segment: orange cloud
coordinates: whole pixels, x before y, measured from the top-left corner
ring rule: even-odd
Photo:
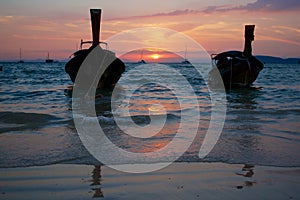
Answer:
[[[0,16],[0,23],[7,23],[13,20],[15,18],[12,16]]]

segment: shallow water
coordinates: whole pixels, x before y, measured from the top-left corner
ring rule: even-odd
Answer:
[[[300,104],[299,100],[300,94],[300,69],[298,65],[282,64],[266,64],[252,88],[245,90],[232,90],[227,93],[227,115],[221,136],[213,150],[203,160],[197,156],[209,124],[211,109],[209,90],[199,73],[191,66],[176,64],[168,64],[181,73],[195,92],[198,105],[191,103],[194,97],[186,93],[185,81],[181,82],[173,75],[167,74],[156,64],[149,68],[149,74],[154,72],[159,74],[155,83],[144,84],[135,91],[134,87],[136,83],[141,83],[145,77],[132,75],[125,80],[121,80],[122,85],[117,98],[113,100],[114,109],[118,108],[117,114],[125,123],[131,119],[140,126],[144,127],[150,124],[149,111],[160,117],[167,113],[166,124],[160,132],[151,138],[136,138],[122,132],[115,122],[110,107],[111,99],[106,96],[96,101],[97,118],[107,137],[115,144],[126,151],[143,153],[156,151],[166,146],[175,137],[184,116],[191,117],[185,123],[190,130],[199,125],[196,136],[188,150],[176,161],[202,162],[248,163],[258,165],[289,166],[300,166]],[[25,63],[21,64],[13,63],[1,63],[3,70],[0,75],[0,167],[9,167],[43,165],[58,163],[82,163],[93,164],[97,162],[88,152],[82,144],[78,136],[72,117],[72,99],[66,88],[71,85],[68,75],[64,71],[64,63]],[[156,157],[157,161],[168,161],[181,147],[180,145]],[[127,95],[125,91],[133,91],[128,105],[131,115],[125,114],[121,98]],[[163,85],[163,81],[169,81],[168,84],[174,84],[177,88],[176,92]],[[193,111],[197,110],[199,105],[200,120],[192,115]],[[127,71],[132,70],[136,65],[127,63]],[[192,139],[188,136],[180,138],[183,142]],[[121,156],[114,156],[114,160],[123,160]],[[144,135],[148,132],[140,132]],[[167,110],[162,109],[162,105]],[[111,152],[106,152],[109,156]]]

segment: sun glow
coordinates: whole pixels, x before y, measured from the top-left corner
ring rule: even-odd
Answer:
[[[154,54],[150,56],[152,57],[151,58],[155,59],[156,60],[160,58],[161,56],[158,54]]]

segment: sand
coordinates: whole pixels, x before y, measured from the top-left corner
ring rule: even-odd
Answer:
[[[145,174],[131,174],[119,172],[104,166],[79,165],[69,164],[62,164],[22,168],[0,168],[0,200],[13,199],[79,199],[89,199],[98,197],[104,199],[206,199],[295,199],[300,199],[300,168],[289,168],[258,166],[248,166],[237,164],[209,163],[175,163],[162,170]]]

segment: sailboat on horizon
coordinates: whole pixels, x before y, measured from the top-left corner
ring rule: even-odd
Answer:
[[[141,57],[140,61],[137,62],[140,64],[146,64],[146,62],[147,61],[143,60],[143,50],[141,50]]]
[[[54,61],[55,60],[51,59],[50,60],[49,53],[48,51],[47,58],[45,61],[47,63],[53,63]]]
[[[24,63],[23,59],[22,61],[22,56],[21,49],[20,47],[19,55],[19,59],[18,63]]]
[[[191,64],[188,60],[186,54],[187,56],[187,48],[186,46],[185,53],[184,61],[180,62],[183,64]]]

